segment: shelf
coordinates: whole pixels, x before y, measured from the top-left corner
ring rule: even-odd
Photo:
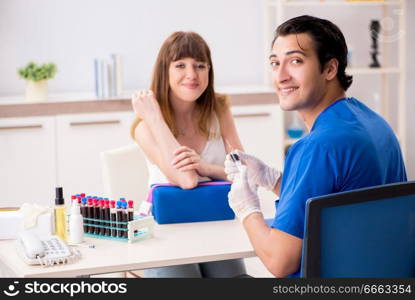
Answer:
[[[382,1],[355,1],[357,2],[351,1],[352,2],[346,1],[337,1],[328,0],[324,1],[283,1],[283,5],[288,7],[292,7],[317,6],[315,7],[324,6],[399,6],[401,3],[401,1],[386,1],[388,0]],[[277,5],[276,0],[270,1],[270,5]]]
[[[351,74],[353,75],[358,74],[398,74],[400,73],[400,69],[396,67],[384,68],[373,68],[365,67],[362,67],[358,68],[348,68],[347,67],[346,72]]]

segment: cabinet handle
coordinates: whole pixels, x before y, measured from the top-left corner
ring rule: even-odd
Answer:
[[[10,126],[4,126],[0,127],[0,130],[8,130],[25,129],[35,129],[44,127],[40,124],[37,124],[33,125],[26,125]]]
[[[120,120],[109,120],[105,121],[94,121],[76,122],[70,122],[70,126],[78,126],[91,125],[95,125],[112,124],[119,124],[120,122]]]
[[[268,117],[272,115],[269,113],[245,113],[247,114],[242,113],[240,114],[233,114],[233,117],[236,118],[254,117]]]

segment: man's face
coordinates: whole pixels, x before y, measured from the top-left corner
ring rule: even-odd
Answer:
[[[285,36],[279,36],[274,43],[270,57],[270,61],[272,68],[272,80],[276,90],[279,99],[280,107],[284,110],[304,110],[311,109],[320,102],[324,96],[326,89],[325,72],[321,73],[320,64],[318,58],[312,43],[312,40],[308,34],[303,33],[301,34],[292,34]]]

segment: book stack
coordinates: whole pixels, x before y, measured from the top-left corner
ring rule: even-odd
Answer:
[[[109,59],[107,58],[96,58],[94,61],[95,90],[96,98],[107,98],[119,96],[122,94],[122,72],[123,74],[122,57],[117,54],[112,54]]]

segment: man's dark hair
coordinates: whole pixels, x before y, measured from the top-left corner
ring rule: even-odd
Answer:
[[[305,15],[293,18],[279,25],[275,32],[275,35],[271,45],[273,45],[278,36],[284,36],[292,34],[308,33],[313,41],[314,47],[319,59],[321,70],[322,72],[326,63],[333,58],[337,59],[338,65],[337,77],[342,87],[345,91],[349,88],[353,80],[352,76],[346,74],[345,69],[347,65],[347,57],[348,51],[345,39],[340,29],[333,23],[327,20],[314,17],[312,16]]]

